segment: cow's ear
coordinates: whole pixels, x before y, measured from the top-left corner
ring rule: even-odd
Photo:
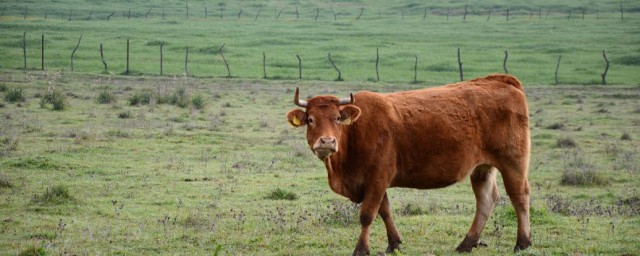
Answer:
[[[361,113],[361,109],[359,107],[352,105],[347,105],[342,107],[340,113],[341,117],[341,123],[344,125],[349,125],[356,121],[359,117]]]
[[[303,111],[299,109],[295,109],[288,112],[287,117],[288,121],[292,126],[297,127],[304,125],[306,125],[307,121],[307,114]]]

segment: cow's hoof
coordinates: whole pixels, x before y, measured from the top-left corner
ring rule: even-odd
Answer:
[[[367,250],[362,251],[358,250],[355,250],[352,254],[352,256],[366,256],[370,255],[370,252]]]
[[[394,243],[390,243],[386,250],[386,253],[395,253],[397,251],[399,252],[401,250],[400,247],[400,242],[392,242]]]
[[[474,238],[467,236],[466,235],[463,241],[462,241],[456,249],[457,252],[464,253],[470,253],[474,247],[482,246],[486,246],[486,243],[482,242],[478,242],[479,238]]]
[[[531,241],[518,241],[516,244],[515,248],[514,246],[514,252],[518,252],[526,249],[531,246]]]

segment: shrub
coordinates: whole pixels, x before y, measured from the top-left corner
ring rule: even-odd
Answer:
[[[143,91],[137,92],[132,95],[129,99],[129,105],[133,106],[140,105],[146,105],[150,104],[152,98],[152,94],[149,90],[145,90]]]
[[[52,110],[60,111],[65,109],[67,106],[67,100],[65,95],[60,91],[56,89],[52,89],[50,88],[48,92],[42,97],[40,104],[41,107],[44,108],[48,105],[52,105]]]
[[[571,148],[576,147],[577,144],[576,143],[572,138],[566,137],[562,137],[557,139],[556,146],[559,148]]]
[[[628,141],[632,140],[632,137],[631,136],[628,132],[624,132],[621,137],[620,139],[623,140],[630,140]]]
[[[118,114],[118,118],[125,119],[131,118],[131,112],[129,111],[123,111]]]
[[[13,187],[13,184],[9,178],[9,177],[1,173],[0,174],[0,188],[9,188]]]
[[[188,96],[184,87],[179,87],[170,97],[169,102],[170,104],[178,106],[182,108],[186,108],[189,104]]]
[[[57,205],[64,204],[76,201],[76,200],[69,192],[68,187],[61,185],[57,185],[52,187],[48,187],[44,193],[40,195],[36,195],[32,198],[32,202],[37,204],[48,205]]]
[[[5,95],[5,99],[6,101],[11,103],[20,102],[25,102],[26,100],[22,88],[14,88],[8,90]]]
[[[5,92],[7,90],[7,86],[4,84],[0,84],[0,92]]]
[[[559,130],[565,129],[564,128],[564,124],[560,123],[554,123],[552,124],[547,126],[546,129]]]
[[[561,180],[561,184],[564,185],[583,186],[606,185],[609,183],[607,179],[603,178],[599,173],[591,168],[583,169],[581,168],[575,169],[565,169],[562,176]]]
[[[113,103],[117,100],[116,99],[115,95],[112,92],[105,90],[103,91],[101,91],[96,98],[96,102],[100,104],[108,104]]]
[[[281,188],[276,188],[276,189],[270,192],[265,198],[265,199],[278,200],[294,200],[298,199],[298,196],[292,192],[280,189]]]
[[[202,110],[204,107],[206,103],[206,101],[205,97],[201,94],[195,94],[191,99],[191,104],[195,109]]]
[[[31,245],[31,246],[24,250],[17,255],[22,256],[42,256],[46,255],[46,251],[44,247],[41,245]]]

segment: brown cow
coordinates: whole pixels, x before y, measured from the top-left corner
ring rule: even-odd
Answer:
[[[387,253],[398,249],[401,242],[400,236],[393,221],[386,189],[390,187],[401,187],[423,189],[442,188],[458,182],[469,175],[476,200],[476,212],[473,222],[464,239],[456,249],[460,252],[469,252],[478,245],[481,233],[499,198],[496,182],[496,169],[501,173],[507,193],[515,209],[518,225],[515,252],[531,246],[529,214],[529,197],[530,189],[527,181],[530,147],[528,109],[522,84],[516,78],[508,75],[491,75],[486,77],[444,86],[411,91],[383,94],[363,91],[342,100],[332,96],[317,96],[305,101],[299,99],[299,92],[296,88],[294,103],[307,110],[293,109],[287,115],[288,121],[296,127],[307,125],[307,140],[311,149],[325,164],[331,189],[357,203],[361,203],[360,213],[361,233],[353,254],[364,255],[369,254],[369,229],[377,213],[381,216],[386,228],[388,239]]]

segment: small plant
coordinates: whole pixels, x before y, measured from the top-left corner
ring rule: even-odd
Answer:
[[[24,250],[17,255],[22,256],[42,256],[46,255],[46,251],[45,248],[41,245],[31,245],[31,246]]]
[[[563,185],[582,186],[606,185],[610,182],[601,176],[600,172],[597,172],[595,166],[588,161],[584,156],[583,152],[577,149],[566,150],[563,156],[563,172],[560,183]]]
[[[48,187],[44,193],[40,195],[36,195],[32,198],[32,202],[36,204],[47,205],[59,205],[68,203],[76,201],[76,200],[70,193],[67,187],[62,185],[57,185],[52,187]]]
[[[621,137],[620,139],[622,140],[626,140],[631,141],[632,139],[631,135],[627,132],[624,132]]]
[[[7,86],[4,84],[0,84],[0,92],[5,92],[7,90]]]
[[[125,119],[127,119],[131,118],[131,112],[129,111],[123,111],[118,114],[118,118]]]
[[[205,97],[201,94],[195,94],[191,99],[191,104],[195,109],[202,110],[206,104],[206,101]]]
[[[0,188],[12,188],[13,186],[13,184],[9,178],[9,177],[4,174],[0,173]]]
[[[101,91],[96,98],[96,102],[99,104],[110,104],[115,102],[116,101],[116,97],[112,92],[105,90],[103,91]]]
[[[179,87],[170,97],[169,102],[170,104],[178,106],[182,108],[186,108],[189,104],[189,101],[188,96],[184,87]]]
[[[415,204],[409,203],[399,210],[399,213],[400,215],[409,216],[421,215],[426,213],[427,212]]]
[[[560,123],[554,123],[552,124],[547,126],[546,129],[559,130],[565,129],[564,128],[564,124]]]
[[[153,94],[149,91],[145,90],[143,91],[134,93],[129,99],[129,105],[132,106],[143,105],[147,105],[151,103],[152,95]]]
[[[40,104],[41,107],[44,108],[48,105],[52,105],[52,110],[59,111],[64,110],[67,106],[67,100],[65,95],[61,91],[51,87],[50,86],[47,92],[42,98]]]
[[[562,137],[557,139],[556,146],[559,148],[573,148],[577,146],[576,142],[571,138],[569,137]]]
[[[276,189],[270,192],[265,198],[265,199],[278,200],[290,200],[290,201],[298,199],[298,197],[295,193],[291,192],[278,188],[276,188]]]
[[[5,100],[8,102],[13,103],[20,102],[24,102],[26,101],[26,97],[24,95],[22,88],[13,88],[15,89],[10,89],[6,92],[5,96]]]

